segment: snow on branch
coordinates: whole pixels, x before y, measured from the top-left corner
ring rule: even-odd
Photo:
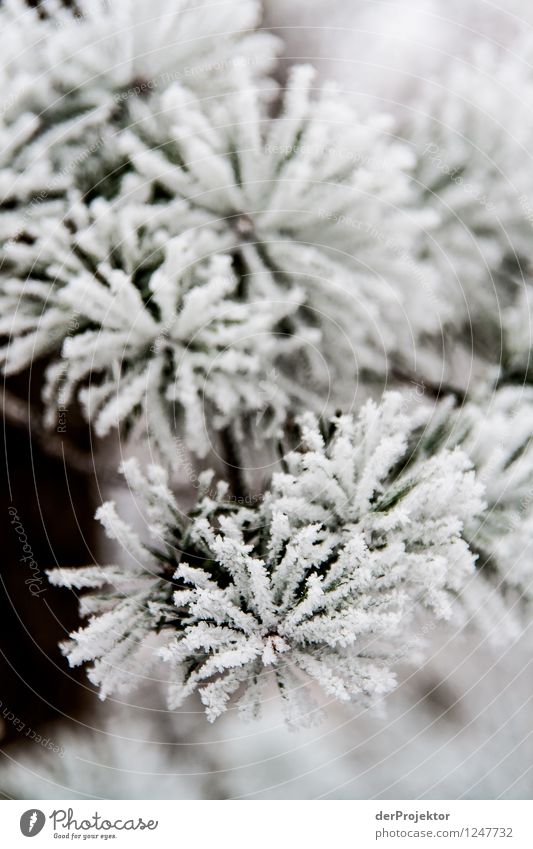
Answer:
[[[400,396],[390,395],[379,408],[369,401],[356,419],[346,416],[332,422],[324,433],[312,415],[301,420],[301,444],[288,458],[289,470],[274,477],[271,490],[251,508],[225,499],[225,487],[203,495],[185,524],[161,469],[152,468],[145,477],[134,460],[123,467],[128,481],[147,513],[152,543],[142,543],[108,504],[98,514],[108,533],[121,542],[129,554],[128,566],[51,572],[53,583],[90,589],[81,606],[90,617],[88,626],[73,634],[64,649],[72,665],[94,661],[89,676],[105,696],[133,685],[146,667],[146,653],[154,663],[157,651],[170,667],[169,705],[174,709],[197,690],[211,721],[225,711],[235,695],[239,710],[247,716],[257,713],[271,675],[278,684],[288,723],[308,722],[317,711],[311,683],[318,684],[329,698],[370,704],[391,690],[395,684],[394,664],[414,657],[416,624],[428,616],[447,617],[453,598],[474,572],[474,557],[462,535],[464,523],[483,509],[482,492],[465,455],[460,450],[438,452],[434,457],[409,464],[410,440],[418,425],[418,417],[402,413]],[[212,487],[209,476],[202,485]]]

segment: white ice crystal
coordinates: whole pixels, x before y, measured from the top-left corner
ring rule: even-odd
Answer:
[[[141,682],[157,663],[156,631],[171,597],[173,568],[168,568],[176,556],[183,521],[179,508],[168,486],[166,474],[162,468],[151,466],[143,476],[135,460],[129,460],[121,467],[128,484],[135,492],[144,509],[149,528],[154,538],[155,547],[145,546],[130,526],[118,516],[114,504],[107,502],[98,509],[97,516],[109,537],[117,541],[127,554],[127,567],[115,565],[104,567],[97,565],[80,569],[57,569],[49,574],[51,583],[76,589],[91,588],[92,592],[81,599],[80,614],[90,617],[88,626],[71,635],[72,641],[68,648],[69,660],[72,666],[90,660],[95,662],[88,676],[99,687],[102,699],[114,692],[128,691]]]
[[[333,434],[325,441],[315,418],[309,417],[302,423],[302,445],[288,457],[289,472],[278,475],[264,499],[249,509],[224,500],[225,489],[201,498],[188,523],[184,524],[161,469],[153,468],[145,478],[134,460],[124,466],[128,482],[145,507],[154,544],[146,547],[109,505],[98,513],[109,532],[130,552],[128,569],[95,567],[51,572],[53,583],[98,590],[85,597],[82,610],[91,616],[88,626],[73,634],[64,649],[72,665],[94,660],[89,676],[104,696],[132,685],[156,654],[150,639],[160,630],[161,655],[171,668],[170,707],[177,708],[187,696],[198,690],[210,721],[218,718],[238,692],[238,707],[245,716],[257,714],[271,673],[279,687],[289,724],[308,723],[317,709],[308,685],[315,681],[329,697],[347,701],[372,702],[394,688],[393,664],[412,657],[415,643],[413,623],[423,615],[447,616],[451,599],[472,573],[474,558],[461,536],[464,520],[482,510],[481,492],[464,454],[442,450],[433,458],[404,467],[419,418],[402,415],[400,396],[388,396],[380,408],[367,404],[356,421],[346,416],[332,423]]]
[[[54,197],[63,197],[79,175],[94,167],[93,181],[99,172],[105,173],[106,159],[116,164],[112,135],[118,127],[129,124],[129,105],[138,97],[158,96],[169,84],[179,81],[202,97],[227,88],[235,60],[247,61],[251,73],[260,77],[271,68],[276,40],[266,33],[254,33],[262,10],[257,0],[228,0],[212,5],[199,0],[164,0],[155,6],[148,0],[84,0],[76,5],[76,14],[53,0],[39,4],[39,10],[31,9],[21,0],[8,0],[0,7],[0,52],[2,56],[0,114],[2,220],[4,235],[15,236],[29,219],[46,214]]]
[[[115,133],[113,150],[122,164],[112,182],[111,197],[81,198],[73,187],[63,222],[54,217],[25,223],[24,238],[7,241],[3,249],[5,274],[0,302],[4,316],[0,330],[10,338],[3,356],[8,373],[26,367],[36,357],[61,350],[61,359],[50,366],[45,396],[51,421],[54,404],[67,404],[77,383],[92,384],[81,400],[100,436],[135,412],[148,416],[147,426],[167,461],[172,452],[171,443],[184,414],[186,442],[200,455],[208,449],[205,419],[214,430],[256,410],[268,436],[284,418],[288,406],[320,410],[352,400],[361,370],[386,374],[389,354],[408,362],[418,337],[436,329],[438,318],[429,273],[414,262],[409,250],[424,219],[413,207],[408,175],[413,162],[405,146],[393,139],[387,118],[362,123],[346,98],[330,87],[313,94],[313,75],[309,67],[298,68],[291,79],[280,117],[271,120],[254,79],[245,64],[233,72],[234,88],[205,110],[202,102],[180,84],[170,86],[160,97],[161,112],[150,99],[136,98],[130,105],[131,126]],[[206,257],[199,279],[182,282],[190,253],[192,262]],[[287,369],[279,361],[289,349],[300,351]],[[104,195],[108,177],[96,186]]]
[[[22,245],[10,247],[9,255],[17,273],[4,279],[0,296],[0,332],[9,338],[1,354],[7,374],[28,366],[39,356],[52,355],[44,389],[48,423],[54,424],[57,408],[68,406],[77,390],[84,410],[97,435],[104,436],[113,427],[140,418],[163,458],[170,463],[176,458],[175,435],[180,431],[191,449],[202,456],[208,451],[210,434],[249,412],[261,412],[263,434],[275,431],[284,418],[289,399],[276,380],[276,365],[299,341],[279,331],[284,320],[299,308],[302,293],[288,292],[283,302],[266,299],[264,295],[248,298],[237,293],[239,284],[230,255],[218,252],[225,247],[218,234],[210,232],[175,234],[185,213],[175,207],[165,208],[163,216],[157,205],[110,202],[98,198],[88,208],[81,203],[72,208],[67,225],[57,230],[52,223],[37,267]]]
[[[426,226],[427,214],[417,209],[409,178],[414,162],[408,148],[394,137],[394,127],[386,115],[362,120],[347,97],[333,86],[317,86],[313,69],[303,65],[292,70],[280,112],[273,119],[260,98],[261,91],[244,66],[236,70],[233,91],[212,105],[207,115],[201,102],[179,85],[169,88],[161,98],[162,110],[156,116],[142,100],[133,103],[136,121],[120,135],[121,154],[143,178],[169,194],[183,196],[206,221],[229,239],[244,266],[250,290],[278,299],[288,286],[296,284],[305,291],[306,311],[293,320],[295,328],[313,326],[321,332],[319,356],[309,349],[308,386],[323,396],[328,376],[336,404],[342,396],[352,398],[356,376],[365,369],[384,374],[387,355],[394,351],[407,360],[419,335],[434,332],[439,328],[440,309],[430,268],[414,260],[412,250],[421,228]],[[306,405],[313,404],[313,393],[309,390]],[[327,375],[320,371],[321,358],[325,361]]]
[[[81,0],[71,10],[52,0],[33,10],[20,0],[8,0],[0,6],[0,336],[0,364],[8,376],[46,359],[43,393],[47,423],[76,398],[98,436],[139,423],[167,466],[179,463],[178,439],[202,457],[223,430],[227,469],[241,463],[246,435],[255,429],[267,453],[276,441],[288,452],[267,491],[244,507],[208,474],[192,514],[183,517],[161,466],[142,473],[135,460],[124,464],[124,476],[145,512],[150,540],[136,534],[108,502],[97,513],[106,531],[128,552],[123,565],[51,572],[52,583],[87,591],[80,608],[89,621],[62,647],[71,664],[92,663],[89,675],[103,697],[128,691],[164,659],[172,709],[197,692],[211,721],[235,703],[245,717],[258,712],[268,681],[277,683],[289,724],[305,723],[318,712],[314,690],[341,701],[374,702],[394,687],[396,663],[413,658],[422,620],[468,611],[496,631],[509,608],[524,608],[532,593],[529,541],[533,532],[532,391],[519,385],[531,380],[531,251],[533,188],[531,177],[531,43],[506,51],[485,45],[419,94],[400,131],[388,117],[357,112],[351,96],[332,85],[317,85],[312,67],[294,67],[280,100],[272,73],[277,39],[257,30],[261,5],[255,0],[161,0]],[[434,422],[426,397],[461,394],[427,379],[415,412],[396,394],[365,405],[357,415],[330,415],[332,408],[351,410],[357,390],[376,395],[376,385],[421,376],[441,341],[459,349],[467,323],[474,325],[476,364],[484,375],[501,366],[493,391],[465,390],[465,405],[438,404]]]
[[[471,461],[461,449],[443,450],[428,458],[418,457],[419,428],[428,414],[423,407],[408,414],[405,400],[398,393],[388,393],[379,405],[369,400],[357,417],[342,416],[335,420],[332,436],[325,435],[313,417],[304,416],[301,423],[301,447],[286,456],[287,471],[274,476],[271,495],[267,500],[270,509],[283,512],[294,529],[304,523],[320,523],[340,542],[349,533],[357,533],[373,544],[390,566],[395,556],[405,569],[406,579],[416,585],[419,599],[433,607],[439,615],[447,616],[452,599],[465,583],[472,570],[472,556],[462,536],[463,526],[483,510],[483,489],[474,476]]]
[[[411,361],[420,337],[438,329],[439,313],[430,269],[414,261],[411,247],[427,216],[417,210],[408,180],[413,159],[384,116],[362,122],[346,97],[331,86],[313,92],[313,70],[303,66],[292,73],[281,112],[272,119],[262,76],[272,56],[272,41],[260,34],[242,34],[254,21],[258,7],[252,2],[225,3],[205,28],[197,2],[154,16],[146,1],[138,1],[135,12],[121,2],[108,11],[84,9],[81,21],[64,11],[43,20],[48,45],[57,43],[57,80],[50,53],[41,58],[47,89],[42,98],[50,107],[46,133],[41,125],[24,142],[20,167],[42,160],[60,180],[53,192],[10,199],[1,254],[4,274],[0,291],[1,327],[9,342],[2,355],[8,373],[27,367],[36,357],[53,355],[44,393],[51,423],[54,405],[65,406],[82,383],[81,399],[98,435],[140,413],[166,461],[177,429],[183,428],[190,448],[205,455],[209,444],[205,421],[216,430],[254,411],[269,436],[283,419],[288,406],[321,410],[351,401],[361,372],[386,374],[391,353],[401,362]],[[213,72],[179,75],[186,58],[168,48],[174,36],[202,58],[221,22],[232,21],[235,39],[224,36],[222,52],[239,43],[231,63],[212,57],[216,70],[222,61],[224,83],[214,87]],[[206,257],[201,273],[185,285],[181,255],[190,251],[194,260]],[[139,78],[151,80],[163,76],[164,86],[137,90]],[[113,46],[124,29],[132,36],[117,58]],[[22,45],[15,4],[6,11]],[[287,369],[278,360],[290,349],[300,351]],[[79,140],[62,126],[63,112],[74,135],[83,126]],[[127,115],[116,115],[118,91]],[[124,87],[132,77],[136,80],[133,93]],[[37,34],[41,19],[30,18]],[[169,78],[169,62],[177,72]]]
[[[529,610],[533,592],[533,571],[531,549],[533,530],[533,389],[522,386],[503,386],[491,393],[482,394],[454,412],[448,403],[438,412],[428,433],[435,435],[440,430],[440,440],[445,439],[448,445],[460,445],[471,460],[479,480],[483,484],[487,506],[483,514],[470,516],[465,526],[465,536],[474,551],[478,552],[476,581],[471,582],[462,593],[463,603],[489,632],[492,640],[498,640],[504,624],[507,631],[515,632],[522,608]]]
[[[417,89],[415,102],[406,109],[405,129],[416,155],[415,177],[419,184],[421,205],[436,212],[435,224],[421,239],[420,250],[441,278],[442,290],[447,292],[451,319],[459,324],[467,320],[496,332],[501,321],[500,312],[517,293],[512,274],[519,264],[526,266],[531,256],[531,241],[533,234],[533,187],[531,163],[531,136],[533,125],[531,90],[531,42],[519,41],[506,50],[489,43],[477,44],[466,58],[453,58],[440,75],[426,79]]]

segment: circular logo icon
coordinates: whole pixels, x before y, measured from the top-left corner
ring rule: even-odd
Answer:
[[[38,809],[30,809],[23,813],[20,819],[20,829],[23,835],[28,837],[32,837],[36,835],[41,831],[45,824],[46,818],[44,813]]]

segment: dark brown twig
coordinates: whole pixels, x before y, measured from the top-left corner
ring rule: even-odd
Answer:
[[[29,431],[31,439],[35,441],[46,454],[60,461],[73,471],[88,476],[108,477],[107,471],[101,475],[97,471],[93,455],[76,447],[68,440],[48,429],[43,426],[40,419],[39,413],[35,413],[27,403],[4,386],[0,398],[2,415],[5,422],[15,427]],[[112,482],[115,483],[115,475]]]
[[[229,426],[221,431],[222,455],[228,479],[232,494],[237,498],[245,498],[247,490],[244,474],[236,442],[230,427]]]
[[[434,383],[426,378],[421,378],[415,373],[410,373],[395,365],[391,370],[392,376],[401,383],[415,384],[425,393],[431,397],[437,399],[449,396],[454,397],[458,403],[463,404],[467,397],[466,391],[445,382]]]

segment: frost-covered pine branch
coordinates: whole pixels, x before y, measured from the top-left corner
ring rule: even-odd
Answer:
[[[103,195],[110,190],[122,165],[113,139],[117,129],[131,124],[130,106],[139,96],[149,102],[177,80],[203,98],[226,89],[232,66],[241,57],[260,78],[272,68],[277,42],[270,34],[253,32],[260,19],[261,7],[257,0],[231,0],[208,6],[201,0],[164,0],[155,6],[147,0],[83,0],[76,4],[76,14],[55,0],[46,0],[35,10],[21,0],[7,0],[0,8],[0,44],[2,56],[2,88],[0,116],[2,212],[0,220],[2,238],[19,239],[46,215],[64,213],[71,188]]]
[[[68,227],[51,233],[38,267],[26,259],[24,248],[17,250],[18,274],[5,278],[2,286],[0,332],[10,337],[1,354],[7,374],[19,370],[43,355],[51,357],[43,390],[48,424],[54,425],[57,407],[64,408],[77,396],[87,417],[100,437],[113,428],[140,419],[151,441],[169,464],[176,463],[176,435],[182,433],[191,450],[206,455],[212,433],[246,414],[259,413],[264,436],[275,431],[283,421],[290,399],[274,378],[284,359],[302,342],[283,332],[283,324],[300,306],[302,295],[298,290],[288,291],[284,300],[272,300],[259,293],[248,298],[238,294],[239,282],[221,236],[205,228],[201,233],[179,232],[187,211],[175,207],[162,211],[153,205],[128,203],[124,205],[98,199],[88,208],[80,202],[69,211]]]
[[[474,558],[462,536],[463,524],[483,509],[482,492],[462,451],[444,451],[404,468],[419,418],[403,413],[401,396],[390,395],[379,408],[369,401],[356,420],[346,416],[332,422],[327,437],[310,414],[301,423],[301,446],[287,457],[288,471],[275,476],[270,493],[250,508],[225,499],[225,485],[203,495],[186,523],[181,517],[162,470],[153,467],[145,477],[134,460],[123,465],[127,481],[144,507],[153,542],[144,545],[108,503],[97,513],[107,530],[129,553],[127,568],[93,566],[82,570],[57,570],[51,573],[52,583],[93,590],[82,599],[82,612],[90,617],[89,624],[72,635],[64,650],[72,665],[93,661],[89,676],[104,696],[133,687],[143,673],[149,674],[158,652],[170,667],[169,705],[174,709],[197,690],[211,721],[223,713],[238,692],[238,708],[246,717],[258,712],[271,672],[279,688],[290,724],[308,721],[317,710],[309,684],[315,681],[330,698],[371,703],[394,688],[394,664],[411,658],[416,648],[416,622],[429,615],[447,617],[452,600],[474,571]]]
[[[229,291],[240,290],[240,314],[254,312],[255,319],[244,328],[248,349],[242,352],[233,334],[205,326],[202,380],[213,361],[218,364],[201,390],[208,398],[216,396],[214,425],[266,405],[243,376],[250,368],[264,395],[276,395],[278,408],[291,396],[299,406],[310,400],[318,409],[329,382],[335,403],[350,395],[358,368],[381,368],[375,363],[389,348],[397,346],[403,315],[413,310],[403,328],[410,338],[413,320],[427,329],[429,294],[413,271],[413,261],[400,249],[400,232],[406,243],[415,229],[413,209],[399,213],[397,204],[409,204],[408,182],[402,168],[410,166],[404,147],[387,139],[387,126],[381,119],[365,127],[343,99],[332,91],[322,91],[315,100],[311,92],[311,75],[304,67],[295,76],[286,97],[285,112],[269,125],[259,93],[248,74],[247,86],[223,98],[209,116],[184,88],[172,86],[163,97],[163,117],[152,114],[152,104],[138,101],[131,107],[137,132],[128,129],[119,138],[127,150],[132,173],[112,208],[101,198],[84,211],[84,203],[74,204],[62,225],[42,224],[41,238],[31,244],[9,244],[5,256],[15,277],[3,285],[5,316],[1,329],[13,337],[5,354],[9,371],[19,369],[47,350],[62,349],[62,360],[48,372],[56,384],[58,374],[66,382],[63,403],[71,398],[71,388],[95,371],[98,404],[113,394],[111,413],[92,418],[101,434],[139,407],[151,408],[170,433],[169,395],[188,397],[184,405],[198,419],[204,412],[191,376],[195,366],[182,360],[165,369],[151,357],[150,368],[154,375],[147,383],[146,354],[155,336],[179,337],[186,346],[190,338],[172,327],[168,309],[175,315],[181,307],[178,282],[168,281],[169,254],[175,260],[171,241],[164,250],[163,242],[186,230],[193,258],[209,255],[223,248],[240,271]],[[290,379],[281,367],[277,376],[277,391],[264,393],[274,358],[266,350],[281,349],[280,339],[267,336],[283,323],[284,336],[302,345],[303,369],[291,369]],[[203,299],[220,289],[215,270],[205,277],[207,287],[190,298]],[[344,155],[332,145],[339,126],[350,128]],[[221,351],[243,388],[222,377]],[[95,345],[112,373],[99,385],[100,364]],[[124,312],[117,293],[128,291],[130,309]],[[38,267],[46,280],[25,279]],[[246,104],[251,119],[244,124],[238,117]],[[164,191],[166,203],[153,203],[158,192]],[[88,323],[98,328],[88,334],[81,332]],[[391,269],[397,277],[397,287],[390,284]],[[121,313],[118,334],[114,313]],[[189,436],[199,430],[196,426],[186,428]],[[58,397],[47,390],[49,402]]]
[[[0,7],[0,46],[5,47],[4,93],[0,108],[0,260],[1,363],[8,375],[47,359],[44,395],[47,423],[76,397],[98,436],[140,422],[167,467],[178,463],[177,438],[202,457],[220,430],[242,439],[249,422],[263,446],[275,435],[289,451],[268,490],[249,506],[238,505],[208,473],[192,514],[183,517],[162,467],[124,463],[126,481],[144,508],[150,539],[137,535],[108,502],[97,513],[106,531],[127,553],[127,563],[51,572],[51,582],[87,591],[80,610],[90,620],[63,647],[72,665],[86,663],[102,697],[126,691],[165,660],[172,709],[197,692],[211,721],[235,703],[245,716],[258,711],[268,680],[276,681],[289,723],[306,722],[317,712],[316,685],[330,698],[371,704],[394,687],[394,665],[413,657],[422,620],[480,608],[491,622],[531,596],[527,546],[531,529],[530,391],[517,388],[531,379],[530,240],[533,203],[527,158],[531,121],[515,107],[530,100],[529,45],[500,62],[497,52],[485,48],[412,111],[404,142],[388,116],[358,114],[348,93],[316,83],[312,67],[294,67],[282,97],[271,77],[277,40],[255,30],[260,9],[255,0],[228,0],[206,10],[198,0],[167,1],[155,12],[148,0],[81,2],[79,16],[50,1],[35,12],[12,0]],[[357,387],[369,394],[392,378],[421,375],[434,361],[442,331],[455,342],[470,321],[483,374],[496,382],[485,394],[464,389],[464,407],[440,403],[434,420],[426,403],[409,414],[408,399],[395,394],[331,420],[331,408],[351,409]],[[460,394],[440,384],[433,395]]]
[[[10,0],[0,8],[0,43],[3,57],[4,93],[0,106],[1,168],[0,233],[2,334],[8,339],[7,372],[19,371],[41,356],[63,357],[51,363],[44,391],[49,423],[53,420],[53,404],[67,404],[80,383],[91,382],[90,399],[82,395],[86,410],[90,402],[97,433],[149,410],[148,429],[168,462],[174,422],[185,419],[191,447],[199,453],[207,451],[203,429],[190,421],[201,410],[217,429],[235,414],[259,409],[274,413],[262,419],[272,427],[281,418],[264,396],[284,399],[284,392],[267,386],[272,350],[277,342],[267,334],[295,305],[288,294],[287,304],[268,307],[261,296],[241,306],[233,297],[240,282],[224,258],[211,258],[209,274],[190,275],[200,290],[188,294],[183,262],[172,272],[173,292],[165,280],[173,257],[187,251],[169,243],[194,225],[194,214],[178,199],[165,198],[164,210],[123,157],[116,137],[135,120],[135,102],[141,99],[155,115],[161,110],[161,95],[174,83],[202,99],[207,116],[211,96],[222,96],[232,82],[234,65],[245,62],[251,79],[261,79],[261,97],[269,97],[277,86],[264,75],[272,69],[278,40],[266,32],[257,32],[262,6],[255,0],[233,0],[207,7],[199,0],[167,2],[155,9],[148,0],[97,1],[77,4],[75,13],[50,0],[35,10],[18,0]],[[203,235],[192,246],[193,259],[219,250],[221,242]],[[158,269],[157,286],[161,289],[147,305],[148,279]],[[174,324],[168,314],[171,304],[182,313]],[[204,322],[190,314],[206,303]],[[115,199],[122,209],[106,207],[106,200]],[[152,357],[149,349],[168,339]]]
[[[452,325],[459,329],[466,323],[473,325],[478,334],[497,348],[501,323],[501,311],[515,301],[523,284],[522,275],[528,267],[531,255],[533,188],[530,151],[533,114],[531,109],[532,43],[523,38],[505,50],[494,43],[477,44],[466,58],[455,58],[447,64],[440,76],[426,80],[416,89],[416,101],[407,107],[404,130],[416,155],[415,177],[419,184],[420,202],[435,213],[434,226],[421,236],[420,250],[441,278],[449,306]]]
[[[462,602],[475,621],[485,629],[494,643],[518,632],[530,612],[533,595],[533,570],[531,554],[531,542],[533,531],[533,445],[532,441],[533,395],[531,388],[522,386],[503,386],[491,392],[480,392],[462,407],[454,408],[453,403],[447,402],[438,407],[420,435],[419,445],[427,455],[443,447],[460,446],[471,460],[479,482],[483,485],[486,509],[480,514],[467,517],[464,534],[472,550],[477,553],[476,580],[468,583],[461,595]]]
[[[212,105],[206,117],[201,101],[176,85],[165,92],[161,113],[154,116],[142,101],[135,102],[136,123],[122,134],[123,153],[142,177],[170,194],[187,198],[194,210],[233,243],[233,249],[248,276],[247,286],[270,297],[280,297],[289,285],[305,289],[306,312],[291,321],[296,333],[309,325],[320,330],[319,356],[308,350],[309,374],[323,396],[328,379],[339,404],[343,393],[351,400],[355,375],[364,370],[384,374],[386,355],[393,352],[410,362],[413,339],[438,330],[440,305],[431,267],[413,257],[417,237],[428,221],[428,214],[416,205],[417,196],[410,183],[414,161],[408,147],[397,139],[390,117],[378,115],[366,119],[359,115],[347,97],[333,85],[318,86],[312,66],[298,66],[292,69],[282,103],[274,117],[261,98],[261,90],[244,66],[235,72],[232,91]]]
[[[129,105],[130,125],[115,132],[113,146],[122,164],[109,189],[112,201],[71,192],[65,217],[41,220],[30,236],[4,245],[4,267],[9,276],[2,288],[3,332],[11,338],[4,354],[7,371],[17,371],[42,354],[62,355],[48,371],[49,383],[64,382],[62,396],[45,388],[51,421],[53,403],[68,403],[77,384],[95,380],[91,420],[100,434],[129,417],[132,410],[154,410],[149,426],[166,456],[182,407],[188,418],[186,433],[190,448],[204,454],[208,443],[190,417],[219,428],[251,411],[276,409],[259,419],[271,433],[289,408],[322,410],[325,395],[333,408],[350,401],[359,372],[386,373],[388,356],[410,363],[417,339],[438,329],[438,309],[430,268],[414,261],[410,248],[426,215],[416,209],[408,178],[413,161],[406,147],[395,139],[388,118],[361,121],[346,97],[329,87],[313,92],[313,70],[303,66],[293,73],[280,114],[272,119],[254,76],[244,61],[228,73],[232,89],[205,108],[203,100],[179,84],[170,85],[157,101],[135,97]],[[195,260],[223,251],[232,261],[227,273],[234,281],[223,295],[236,299],[231,309],[239,314],[237,335],[206,324],[195,363],[175,355],[174,336],[186,347],[191,340],[179,328],[182,307],[179,274],[168,280],[168,264],[175,259],[174,238],[187,243]],[[189,294],[196,301],[221,298],[219,261],[212,260],[202,293]],[[159,358],[149,356],[154,336],[171,340]],[[279,357],[290,346],[301,351],[286,369]],[[82,184],[86,165],[79,162],[74,183]],[[101,178],[97,190],[106,196],[109,181]],[[133,314],[121,312],[125,294]],[[173,329],[169,309],[177,317]],[[268,385],[275,371],[276,387]]]

